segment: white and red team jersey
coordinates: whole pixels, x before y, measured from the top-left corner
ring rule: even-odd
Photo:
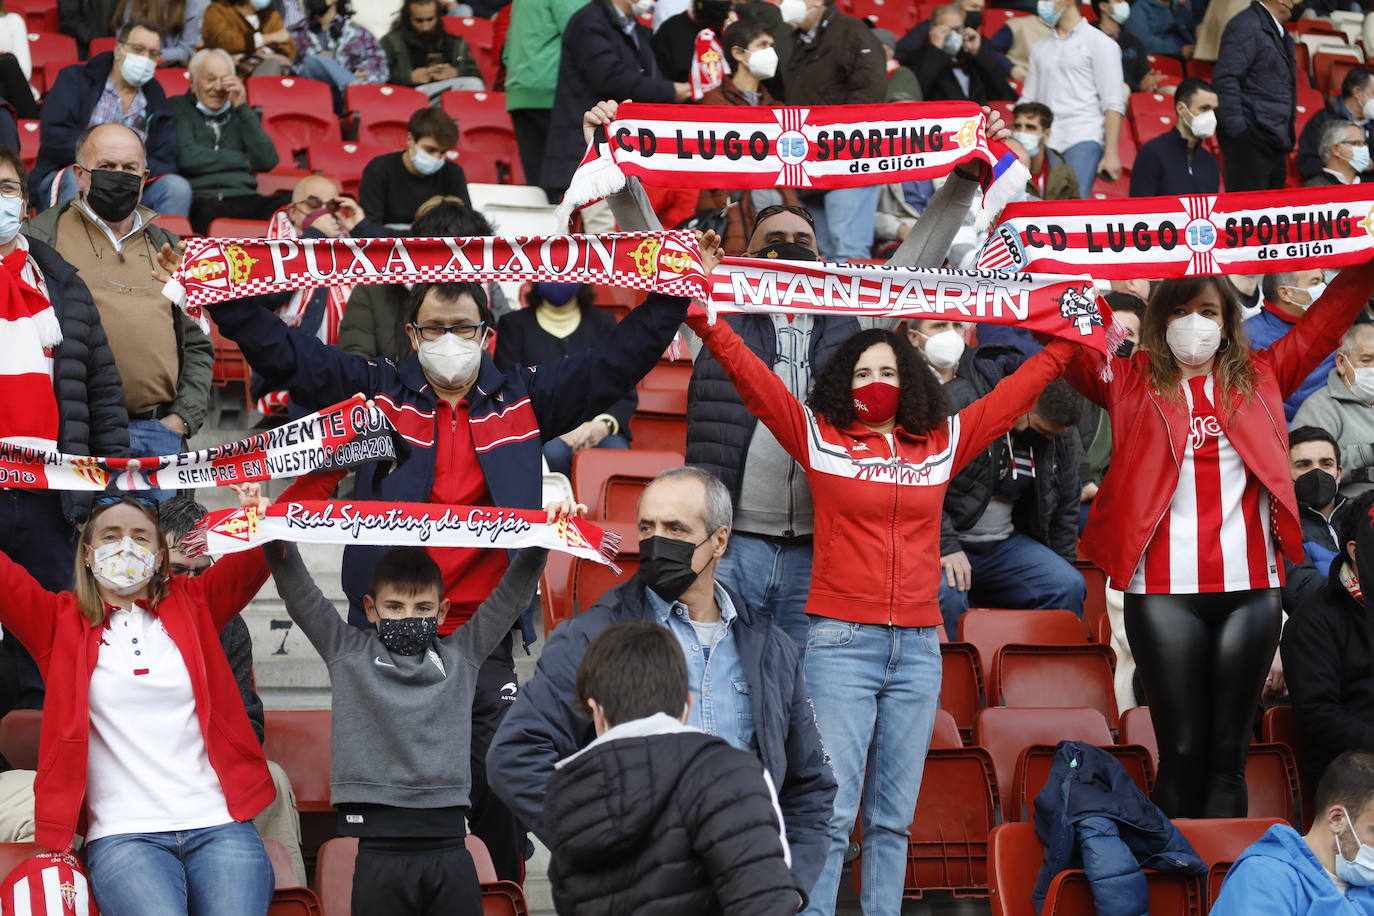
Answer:
[[[4,880],[0,888],[0,912],[7,916],[98,916],[98,910],[92,899],[87,879],[78,860],[68,852],[45,852],[36,854],[20,863]]]
[[[1126,592],[1136,594],[1183,594],[1237,591],[1281,586],[1282,578],[1271,533],[1270,497],[1223,433],[1215,408],[1213,375],[1190,378],[1182,387],[1189,407],[1190,430],[1180,467],[1178,484],[1167,511],[1149,542]]]

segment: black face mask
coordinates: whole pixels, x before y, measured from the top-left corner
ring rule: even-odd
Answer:
[[[692,561],[695,550],[708,541],[709,537],[698,544],[660,536],[653,536],[639,541],[639,574],[644,583],[664,600],[670,602],[676,601],[695,581],[700,574],[692,568]]]
[[[98,169],[90,171],[90,185],[86,195],[86,201],[91,210],[102,219],[110,223],[117,223],[128,217],[137,206],[141,195],[143,177],[139,174],[115,170]]]
[[[758,258],[779,259],[803,261],[818,261],[816,253],[810,249],[795,243],[783,242],[774,244],[768,245],[756,252],[753,256]]]
[[[978,10],[967,11],[965,15],[965,27],[977,30],[980,28],[983,20],[983,11]]]
[[[1315,510],[1319,510],[1334,501],[1337,495],[1338,485],[1335,477],[1320,468],[1315,468],[1306,472],[1294,481],[1294,487],[1297,500],[1301,505]]]
[[[1123,340],[1116,350],[1115,355],[1121,358],[1126,359],[1130,358],[1134,351],[1136,345],[1134,341],[1129,340]]]
[[[393,654],[414,656],[422,653],[437,636],[438,618],[433,616],[394,619],[382,618],[377,621],[378,635],[384,646]]]

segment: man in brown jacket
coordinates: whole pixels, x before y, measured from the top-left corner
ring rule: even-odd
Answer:
[[[865,22],[838,12],[833,0],[801,0],[806,12],[798,21],[789,21],[796,29],[797,44],[783,79],[787,104],[797,106],[884,103],[887,88],[886,57],[882,45]],[[813,214],[823,258],[836,261],[870,257],[874,234],[874,218],[880,185],[830,190],[804,199]]]

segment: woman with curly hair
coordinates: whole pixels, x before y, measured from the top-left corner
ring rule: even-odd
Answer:
[[[1282,554],[1295,563],[1303,562],[1302,528],[1290,473],[1284,401],[1339,342],[1374,291],[1374,265],[1347,267],[1284,335],[1267,349],[1251,352],[1242,329],[1240,307],[1228,280],[1215,276],[1163,280],[1150,299],[1141,322],[1141,346],[1130,359],[1112,359],[1112,382],[1104,382],[1090,362],[1077,358],[1065,374],[1068,382],[1107,411],[1112,425],[1112,462],[1094,500],[1081,543],[1085,553],[1124,593],[1125,628],[1158,737],[1160,760],[1153,801],[1170,817],[1245,817],[1248,807],[1244,772],[1251,727],[1281,631]]]
[[[830,824],[830,852],[810,899],[806,914],[833,913],[843,859],[862,793],[864,853],[861,903],[868,916],[900,913],[908,836],[939,698],[942,667],[938,636],[939,534],[943,500],[950,479],[1033,407],[1042,389],[1062,372],[1078,347],[1056,340],[985,396],[951,417],[945,395],[931,368],[905,338],[881,328],[861,331],[842,344],[816,377],[806,407],[797,402],[771,367],[759,360],[726,322],[687,321],[734,381],[747,408],[764,423],[806,473],[814,501],[816,550],[806,609],[810,619],[804,664],[818,726],[839,787]]]

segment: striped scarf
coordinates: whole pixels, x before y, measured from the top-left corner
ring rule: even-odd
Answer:
[[[43,291],[41,276],[29,259],[26,245],[21,241],[20,246],[3,260],[3,268],[0,272],[0,437],[40,447],[56,447],[59,428],[59,413],[53,381],[55,349],[62,339],[60,324],[54,309]]]

